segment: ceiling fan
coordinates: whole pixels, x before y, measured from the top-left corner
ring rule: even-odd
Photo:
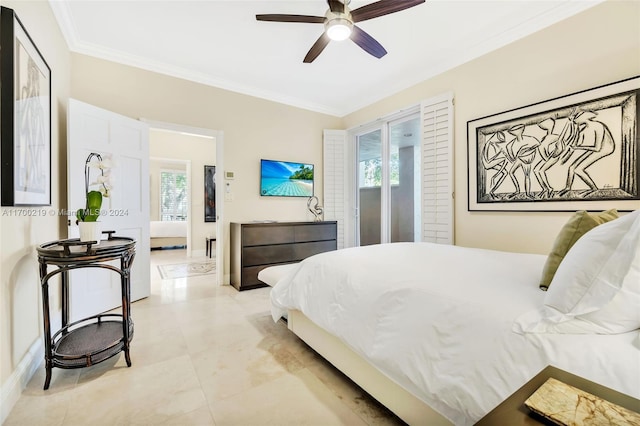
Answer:
[[[348,6],[351,0],[327,0],[329,7],[324,17],[318,16],[282,14],[259,14],[255,16],[258,21],[290,22],[299,23],[322,23],[326,27],[324,32],[311,48],[304,59],[304,63],[309,63],[315,60],[331,40],[339,41],[349,38],[365,51],[377,58],[383,57],[387,52],[381,44],[363,30],[358,27],[355,23],[375,18],[407,9],[425,2],[425,0],[382,0],[351,10]]]

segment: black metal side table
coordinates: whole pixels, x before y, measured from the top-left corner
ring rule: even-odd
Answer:
[[[44,385],[45,390],[49,388],[53,367],[70,369],[87,367],[102,362],[124,350],[127,366],[131,366],[129,348],[133,333],[133,322],[130,316],[130,273],[135,254],[135,240],[131,238],[114,236],[114,231],[107,231],[108,238],[96,245],[95,241],[89,242],[82,242],[77,239],[58,240],[42,244],[37,248],[42,292],[44,331],[46,379]],[[119,274],[121,278],[122,314],[98,314],[69,324],[69,270],[88,267],[109,269]],[[52,335],[49,308],[49,280],[57,274],[61,274],[62,300],[61,312],[62,316],[61,329]],[[104,262],[120,259],[120,268]],[[48,266],[56,266],[55,270],[48,272]]]
[[[206,237],[206,251],[205,255],[211,258],[213,254],[213,243],[216,242],[216,237]]]

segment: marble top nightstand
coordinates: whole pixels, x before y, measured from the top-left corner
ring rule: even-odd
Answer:
[[[477,426],[504,425],[514,426],[527,425],[554,424],[529,410],[524,404],[525,400],[531,396],[537,389],[545,383],[548,378],[553,378],[615,404],[635,412],[640,412],[640,400],[631,397],[552,366],[548,366],[485,416],[476,424]]]

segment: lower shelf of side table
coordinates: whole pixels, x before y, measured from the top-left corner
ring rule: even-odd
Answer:
[[[101,362],[121,352],[124,348],[122,316],[114,314],[104,314],[71,324],[55,334],[52,339],[52,365],[61,368],[80,368],[90,366]],[[129,343],[133,336],[133,321],[129,317]],[[97,321],[81,325],[80,324],[94,319]]]

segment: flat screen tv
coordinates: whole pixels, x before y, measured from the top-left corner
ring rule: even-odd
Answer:
[[[260,173],[260,195],[265,196],[298,197],[311,197],[314,193],[314,165],[310,164],[262,159]]]

